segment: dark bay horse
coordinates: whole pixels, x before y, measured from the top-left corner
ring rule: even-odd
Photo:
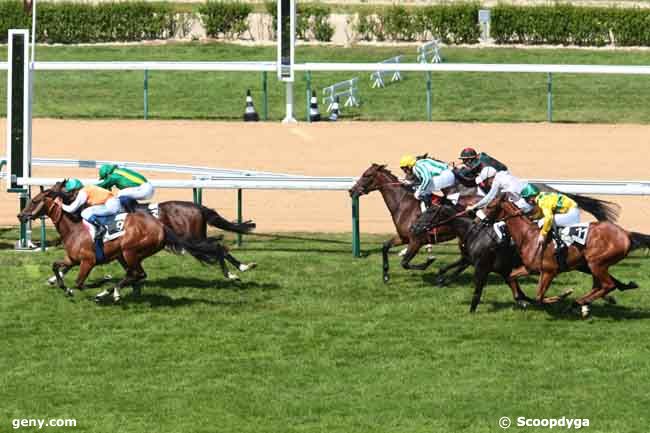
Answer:
[[[420,236],[414,236],[410,231],[411,226],[421,215],[420,201],[415,198],[412,190],[407,186],[401,183],[398,178],[387,169],[386,165],[372,164],[349,191],[351,197],[358,197],[374,191],[380,192],[393,220],[397,234],[383,244],[382,252],[383,268],[383,279],[386,283],[389,279],[389,269],[388,252],[394,246],[409,244],[406,253],[402,258],[401,264],[404,269],[426,270],[435,259],[430,257],[424,264],[411,264],[410,262],[422,246],[431,243],[433,244],[453,240],[457,235],[447,226],[440,226],[429,232]],[[473,198],[461,197],[464,204],[479,200]]]
[[[143,260],[164,248],[168,249],[175,253],[186,251],[202,263],[211,264],[219,263],[223,258],[223,248],[212,240],[196,240],[180,238],[169,228],[147,213],[135,212],[127,215],[124,225],[125,234],[117,239],[106,242],[104,246],[106,263],[117,259],[127,272],[125,278],[120,281],[113,290],[113,300],[120,301],[119,289],[129,285],[135,285],[146,277],[142,264]],[[80,265],[75,287],[81,291],[90,272],[97,264],[93,239],[81,220],[64,212],[57,198],[63,199],[63,182],[58,182],[52,188],[42,191],[30,201],[17,218],[24,222],[46,215],[50,218],[61,237],[65,252],[64,260],[53,263],[52,268],[59,287],[71,296],[74,292],[65,286],[61,270]]]
[[[633,250],[643,248],[650,248],[650,235],[627,231],[616,224],[608,221],[591,222],[585,247],[574,244],[569,247],[567,258],[568,270],[583,270],[587,268],[592,275],[593,285],[590,292],[575,301],[574,305],[581,307],[582,317],[589,317],[591,302],[603,297],[616,288],[623,290],[636,287],[634,282],[622,286],[609,272],[609,268],[623,259]],[[556,298],[548,298],[544,296],[552,281],[560,272],[555,253],[555,246],[553,242],[539,242],[540,228],[532,222],[511,202],[512,198],[509,194],[502,194],[491,202],[485,210],[487,216],[505,221],[509,232],[519,251],[525,270],[522,274],[535,272],[540,274],[536,295],[536,301],[541,304],[548,304],[556,302]],[[518,276],[516,271],[511,277]]]

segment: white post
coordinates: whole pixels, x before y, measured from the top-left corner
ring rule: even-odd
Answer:
[[[285,117],[282,121],[282,123],[287,124],[291,124],[298,123],[294,117],[293,112],[293,81],[286,81],[285,93],[286,97],[286,108]]]

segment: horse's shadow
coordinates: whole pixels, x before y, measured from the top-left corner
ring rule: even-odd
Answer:
[[[249,303],[247,299],[229,300],[213,300],[198,298],[189,298],[187,297],[173,298],[164,294],[154,293],[144,293],[137,296],[131,292],[123,298],[119,305],[114,304],[109,300],[97,304],[104,307],[120,307],[128,311],[130,305],[140,305],[147,306],[151,308],[173,308],[191,306],[200,304],[218,307],[225,307],[242,306]],[[94,298],[90,297],[86,300],[94,302]]]
[[[525,309],[518,308],[513,301],[482,301],[479,305],[477,312],[483,311],[489,314],[498,313],[504,310],[517,310],[523,313],[527,311],[544,311],[551,320],[581,321],[579,309],[571,307],[573,301],[565,300],[553,305],[542,306],[531,304]],[[591,305],[591,317],[595,318],[612,319],[616,321],[650,319],[650,310],[627,307],[619,304],[614,305],[605,303],[601,300]],[[469,302],[463,302],[463,304],[469,307]]]
[[[186,288],[195,289],[212,289],[221,290],[225,289],[238,290],[275,290],[280,289],[280,285],[273,283],[260,283],[253,281],[238,280],[238,281],[226,280],[222,278],[212,280],[208,279],[182,276],[172,276],[164,278],[151,279],[145,280],[145,289],[147,284],[167,290],[172,289]]]

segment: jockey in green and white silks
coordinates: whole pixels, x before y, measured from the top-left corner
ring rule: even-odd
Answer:
[[[406,155],[400,159],[400,166],[407,176],[412,175],[420,182],[415,192],[415,199],[422,200],[434,192],[453,186],[456,181],[453,172],[446,163],[426,158],[417,160],[414,156]]]
[[[141,174],[133,170],[119,167],[113,164],[105,164],[100,167],[99,173],[100,181],[97,186],[110,190],[114,186],[119,189],[118,197],[128,197],[137,200],[148,200],[154,195],[154,189],[151,183]]]

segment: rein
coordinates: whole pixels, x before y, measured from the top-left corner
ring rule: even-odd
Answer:
[[[55,207],[57,207],[55,200],[51,200],[51,202],[50,206],[48,206],[47,210],[47,214],[50,215],[50,214]],[[59,223],[61,220],[63,216],[63,211],[62,208],[57,219],[52,221],[55,225]]]
[[[452,221],[458,217],[466,215],[468,211],[466,210],[462,210],[464,211],[459,212],[448,218],[435,224],[430,227],[430,230],[446,224]],[[439,213],[442,208],[441,206],[436,214]]]

